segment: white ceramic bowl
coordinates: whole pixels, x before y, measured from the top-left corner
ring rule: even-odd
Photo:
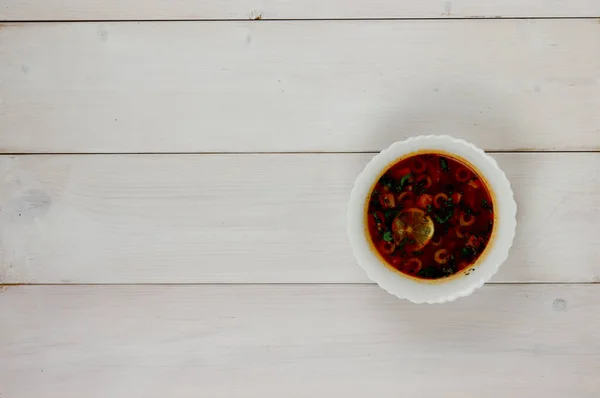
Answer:
[[[348,204],[347,223],[347,231],[355,257],[370,279],[390,293],[417,303],[441,303],[454,300],[468,295],[488,281],[496,272],[507,257],[514,238],[516,226],[516,205],[509,182],[495,160],[482,150],[463,140],[447,136],[435,136],[431,135],[411,138],[404,141],[395,143],[375,156],[357,178]],[[484,180],[492,196],[494,207],[494,227],[489,243],[474,265],[470,266],[467,270],[446,278],[431,280],[418,279],[407,276],[385,264],[376,253],[370,242],[366,226],[366,211],[368,198],[375,183],[385,170],[402,158],[427,151],[457,156],[470,164]]]

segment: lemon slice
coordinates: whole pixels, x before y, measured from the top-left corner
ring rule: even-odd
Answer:
[[[396,216],[392,222],[392,229],[394,240],[397,245],[401,243],[404,239],[408,239],[410,245],[416,250],[420,250],[429,243],[434,233],[434,224],[432,220],[423,210],[416,208],[409,208],[409,209],[402,211]]]

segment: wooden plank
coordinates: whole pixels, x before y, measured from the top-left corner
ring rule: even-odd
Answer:
[[[396,299],[375,286],[320,285],[316,286],[65,286],[8,287],[0,296],[0,371],[0,385],[6,397],[163,397],[167,396],[190,397],[306,397],[324,394],[348,397],[382,396],[457,397],[490,397],[525,396],[597,398],[600,387],[600,341],[598,337],[600,302],[600,286],[592,285],[486,286],[471,297],[442,305],[415,305]]]
[[[4,25],[0,32],[0,150],[4,152],[130,152],[377,151],[402,138],[425,133],[446,133],[467,139],[488,150],[595,150],[600,148],[600,24],[595,20],[443,20],[439,21],[352,21],[128,23],[42,24]]]
[[[354,178],[373,155],[369,154],[315,154],[273,155],[126,155],[5,156],[0,158],[0,283],[231,283],[368,282],[352,257],[345,233],[345,207]],[[512,183],[519,209],[517,234],[511,255],[494,280],[499,282],[600,282],[600,246],[596,244],[600,214],[600,153],[503,153],[494,155]]]
[[[593,0],[499,0],[483,2],[478,0],[404,0],[400,1],[384,0],[330,0],[326,2],[315,0],[302,1],[238,0],[224,2],[217,0],[200,1],[188,0],[165,1],[161,0],[3,0],[4,7],[0,9],[0,20],[115,20],[158,19],[302,19],[369,18],[458,18],[541,17],[594,17],[600,15],[600,4]]]

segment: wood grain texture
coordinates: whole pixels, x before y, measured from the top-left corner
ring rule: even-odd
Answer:
[[[383,397],[416,396],[427,398],[532,396],[597,398],[600,387],[600,344],[597,315],[600,310],[600,288],[595,285],[485,286],[471,297],[442,305],[415,305],[396,299],[375,286],[297,286],[166,286],[8,287],[0,296],[0,390],[8,397],[148,397],[308,397],[326,395],[352,397],[378,396]]]
[[[597,20],[430,20],[426,21],[354,21],[123,23],[43,24],[3,25],[0,34],[0,151],[16,153],[33,152],[136,152],[377,151],[397,140],[424,133],[446,133],[467,139],[488,150],[593,150],[600,149],[600,25]]]
[[[345,232],[345,208],[354,179],[373,154],[333,154],[239,155],[99,155],[5,156],[0,158],[0,283],[209,283],[368,282],[351,255]],[[600,282],[600,246],[596,244],[600,225],[600,153],[503,153],[494,155],[512,183],[519,209],[517,235],[509,258],[495,278],[494,282]]]
[[[470,0],[371,0],[331,0],[325,1],[313,0],[301,1],[253,0],[235,0],[231,1],[209,0],[201,1],[189,0],[3,0],[3,6],[0,10],[0,20],[117,20],[154,19],[253,19],[319,19],[352,18],[428,18],[543,17],[594,17],[600,15],[600,4],[594,0],[498,0],[492,1]]]

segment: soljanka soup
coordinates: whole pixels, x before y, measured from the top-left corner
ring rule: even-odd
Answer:
[[[390,166],[374,185],[368,200],[367,211],[367,227],[369,237],[374,248],[389,266],[404,274],[421,279],[437,279],[449,277],[475,264],[489,243],[494,229],[494,205],[492,196],[485,182],[475,170],[460,158],[437,153],[421,153],[401,159]]]

